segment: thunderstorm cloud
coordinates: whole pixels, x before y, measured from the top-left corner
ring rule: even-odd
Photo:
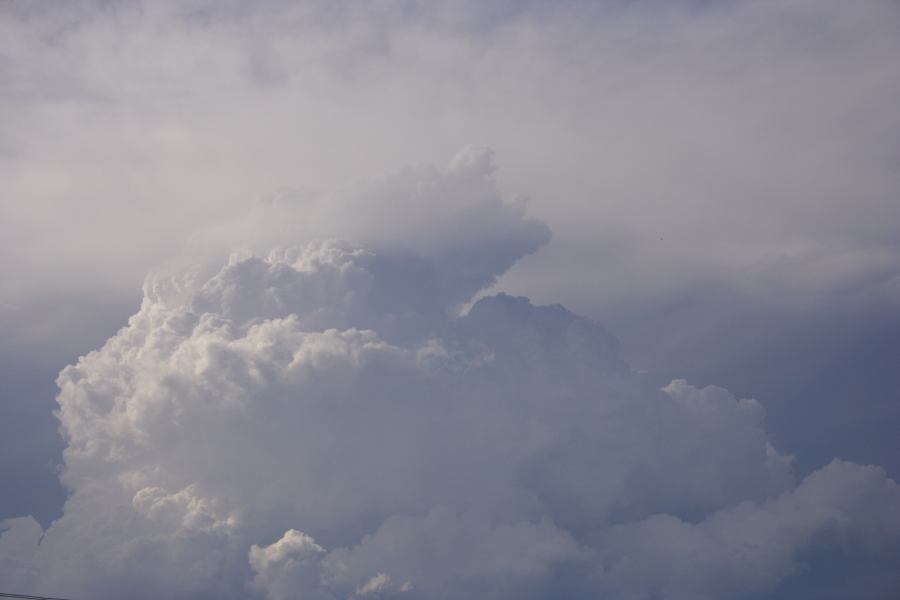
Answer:
[[[612,600],[894,600],[900,596],[900,142],[900,5],[894,0],[377,0],[3,0],[0,4],[0,592],[89,600],[607,599]]]
[[[272,240],[261,234],[212,270],[207,266],[148,276],[140,309],[117,334],[59,374],[58,415],[66,442],[62,479],[70,494],[61,517],[45,530],[30,517],[4,521],[0,575],[7,586],[83,598],[454,598],[755,598],[790,587],[801,598],[827,577],[837,560],[874,591],[898,585],[898,572],[884,567],[900,552],[900,487],[879,468],[835,460],[798,481],[791,462],[766,435],[763,406],[715,386],[697,388],[679,379],[660,389],[622,360],[616,339],[599,325],[558,305],[536,306],[524,297],[479,294],[518,259],[538,249],[550,237],[546,226],[526,216],[523,202],[504,202],[495,185],[490,153],[470,147],[445,168],[417,167],[384,179],[341,205],[359,212],[353,226],[314,198],[267,201],[256,207],[258,231],[273,231],[293,214],[295,244],[254,251]],[[329,232],[326,238],[308,239],[309,230]],[[312,228],[303,216],[324,220]]]

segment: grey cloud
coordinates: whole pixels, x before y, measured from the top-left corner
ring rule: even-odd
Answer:
[[[4,137],[11,150],[2,156],[8,192],[3,210],[4,271],[11,275],[0,300],[26,305],[50,289],[68,293],[86,280],[105,289],[131,291],[135,275],[194,248],[184,241],[219,220],[232,221],[248,198],[281,185],[324,187],[374,178],[398,164],[439,161],[471,140],[488,142],[503,155],[502,186],[534,195],[531,210],[558,234],[544,253],[520,264],[503,282],[506,290],[573,307],[611,324],[645,353],[650,344],[632,323],[669,314],[667,306],[693,293],[705,298],[725,288],[738,297],[715,302],[714,312],[741,301],[764,307],[774,319],[811,305],[836,314],[896,304],[897,243],[896,110],[900,78],[895,59],[898,12],[892,2],[795,1],[775,3],[566,3],[563,8],[462,3],[455,8],[350,5],[267,3],[264,9],[187,4],[87,3],[52,11],[34,8],[4,15],[6,82]],[[264,86],[255,71],[281,74]],[[393,222],[367,214],[390,231]],[[18,253],[21,247],[40,247],[41,253]],[[665,323],[670,331],[679,324],[674,314]]]
[[[141,276],[161,263],[198,263],[192,280],[148,279],[146,311],[92,363],[107,380],[109,404],[145,408],[95,421],[91,401],[70,416],[86,428],[71,452],[98,459],[70,465],[67,477],[108,478],[131,467],[143,444],[176,452],[181,434],[161,426],[176,417],[202,424],[212,439],[196,464],[218,463],[216,449],[232,443],[228,423],[206,424],[207,412],[125,402],[133,395],[205,389],[240,404],[255,378],[280,373],[276,356],[247,371],[253,349],[234,344],[256,326],[285,322],[247,339],[272,341],[274,353],[306,348],[326,384],[357,391],[327,365],[361,367],[385,396],[394,389],[387,373],[405,372],[397,398],[468,373],[481,377],[471,391],[488,396],[510,384],[520,397],[576,398],[592,388],[596,369],[636,413],[611,411],[610,441],[631,436],[632,445],[592,446],[590,417],[578,412],[527,430],[535,437],[572,436],[572,447],[538,447],[521,474],[521,486],[540,485],[534,501],[563,512],[548,525],[532,512],[483,541],[519,536],[549,550],[546,558],[523,557],[548,587],[524,577],[509,585],[573,596],[637,585],[625,567],[601,583],[590,580],[596,564],[569,552],[569,538],[597,550],[590,525],[632,524],[649,540],[675,529],[702,547],[709,514],[750,499],[767,512],[779,490],[792,489],[788,467],[768,446],[795,453],[800,478],[839,456],[882,464],[897,478],[897,253],[898,10],[891,1],[790,0],[786,2],[579,3],[352,4],[222,3],[8,3],[2,15],[0,122],[0,325],[3,335],[3,474],[44,473],[43,484],[16,474],[11,481],[36,488],[0,499],[0,516],[17,515],[28,505],[47,525],[58,489],[49,483],[60,445],[34,447],[23,440],[50,438],[50,374],[111,336],[134,309]],[[268,548],[291,527],[311,535],[327,553],[351,552],[394,509],[388,488],[343,529],[294,522],[295,507],[270,504],[235,542],[227,511],[252,505],[252,493],[219,472],[197,488],[190,461],[140,490],[75,492],[66,513],[121,518],[108,528],[136,532],[125,552],[88,549],[97,562],[73,566],[53,555],[60,583],[96,569],[104,594],[156,589],[157,578],[130,569],[137,562],[170,574],[203,552],[202,577],[254,586],[248,548]],[[785,575],[774,592],[801,598],[844,588],[833,574],[857,572],[830,542],[819,555],[798,535],[772,571]],[[407,518],[410,530],[498,528],[494,517],[460,511],[464,495],[435,475],[421,486],[448,493],[449,511],[432,513],[426,497]],[[148,385],[122,377],[118,367],[183,343],[189,336],[207,375],[154,379],[165,368],[146,357]],[[524,301],[490,296],[460,321],[457,304],[500,275],[495,290],[564,305],[602,321],[618,334],[627,363],[663,377],[631,375],[610,335],[561,309],[534,308]],[[497,189],[487,184],[486,153],[448,168],[417,166],[374,186],[363,184],[400,164],[438,163],[471,141],[491,144],[502,158]],[[360,567],[338,585],[341,594],[393,594],[407,582],[400,572],[360,557]],[[851,546],[863,588],[889,598],[896,589],[883,560]],[[227,453],[260,490],[268,487],[258,454]],[[47,539],[80,539],[75,523],[93,520],[69,515],[48,530]],[[687,572],[670,593],[703,595],[708,577]],[[516,203],[498,201],[522,190],[532,195],[527,213],[553,227],[554,239]],[[419,577],[462,585],[456,571],[420,566]],[[705,383],[724,385],[737,397],[758,397],[768,408],[766,432],[760,411]],[[347,482],[336,481],[309,511],[323,515]],[[607,478],[581,478],[597,454],[609,457]],[[476,483],[499,499],[515,485],[491,481],[485,469]],[[682,376],[705,390],[675,387],[658,402],[656,388]],[[185,593],[213,593],[185,577],[171,583]],[[716,440],[718,463],[690,434]],[[694,478],[684,456],[709,459]],[[37,537],[33,524],[17,523],[15,537]],[[138,425],[160,436],[120,437]],[[735,574],[735,594],[756,588]],[[280,185],[249,211],[246,200]],[[366,416],[376,431],[381,415],[374,405]],[[501,421],[508,406],[484,404]],[[570,378],[569,396],[550,384]],[[643,527],[656,511],[674,515]],[[241,245],[226,268],[220,258]],[[511,425],[498,439],[521,435]]]
[[[59,416],[66,443],[62,480],[71,492],[62,517],[44,530],[30,518],[7,521],[1,538],[3,579],[22,589],[75,596],[321,598],[526,598],[591,596],[689,598],[743,597],[770,592],[797,573],[811,546],[840,549],[858,561],[879,560],[900,545],[900,491],[881,469],[836,462],[795,483],[790,457],[779,453],[765,433],[763,406],[715,387],[696,388],[679,379],[660,390],[621,360],[616,340],[595,323],[565,310],[502,294],[481,298],[463,315],[453,309],[546,239],[546,230],[498,195],[482,153],[468,154],[448,168],[405,171],[358,196],[374,214],[428,207],[414,229],[394,231],[385,241],[351,230],[348,240],[313,241],[268,252],[239,251],[215,272],[190,271],[148,277],[141,308],[117,334],[59,374]],[[511,248],[494,263],[480,259],[481,246]],[[483,229],[445,226],[473,215],[485,221]],[[882,587],[896,584],[890,571],[869,574]],[[814,583],[821,566],[813,563],[809,576]]]

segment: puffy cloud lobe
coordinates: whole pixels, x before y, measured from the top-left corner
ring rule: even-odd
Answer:
[[[491,181],[487,154],[470,150],[446,170],[412,169],[381,183],[361,202],[375,218],[395,219],[424,205],[415,230],[396,224],[395,239],[368,237],[352,223],[331,238],[263,252],[237,251],[217,272],[148,277],[141,309],[118,334],[60,374],[59,417],[67,442],[63,480],[71,491],[64,515],[44,532],[32,519],[9,520],[1,537],[3,579],[25,589],[75,597],[260,598],[543,598],[547,597],[692,598],[741,597],[776,589],[780,582],[816,577],[831,548],[859,562],[883,560],[900,544],[900,490],[878,469],[836,462],[795,484],[789,458],[776,452],[765,433],[763,407],[716,387],[695,388],[680,380],[658,391],[620,359],[615,339],[596,324],[559,306],[534,306],[526,299],[501,294],[480,299],[465,316],[453,310],[546,237],[546,230],[500,199]],[[890,571],[869,574],[890,588]]]
[[[218,233],[228,241],[249,235],[256,251],[267,251],[273,246],[297,245],[298,241],[331,238],[350,241],[378,251],[371,260],[379,263],[379,281],[390,294],[386,301],[451,305],[469,300],[475,292],[490,285],[518,259],[534,251],[550,239],[550,232],[545,223],[525,217],[526,199],[519,197],[508,203],[501,200],[493,179],[494,167],[491,150],[471,145],[460,152],[445,169],[428,166],[410,167],[373,185],[352,187],[330,194],[288,189],[261,198],[246,217],[232,227],[224,226]],[[222,239],[211,233],[209,239]]]
[[[325,552],[311,537],[301,532],[290,529],[276,542],[263,548],[253,544],[249,553],[249,561],[256,574],[254,585],[267,592],[268,597],[275,599],[288,599],[296,596],[300,591],[315,590],[320,585],[320,561]],[[308,598],[310,593],[304,593]]]
[[[614,596],[627,597],[636,586],[644,588],[651,596],[678,598],[726,598],[765,590],[780,579],[804,568],[800,556],[806,560],[818,550],[832,545],[846,552],[838,568],[848,571],[847,563],[891,559],[900,548],[900,488],[879,469],[836,461],[807,477],[797,488],[759,505],[746,502],[717,512],[698,523],[685,522],[670,515],[654,515],[642,521],[611,527],[601,545],[608,571],[604,586]],[[889,572],[880,574],[896,588],[900,578]],[[863,547],[871,552],[857,553]]]

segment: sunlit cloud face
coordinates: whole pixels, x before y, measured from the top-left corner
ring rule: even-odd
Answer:
[[[890,2],[794,2],[490,4],[296,4],[117,3],[11,4],[1,15],[0,170],[5,192],[0,205],[0,374],[5,379],[0,472],[22,491],[1,500],[0,588],[71,597],[274,598],[580,598],[893,597],[900,585],[891,562],[900,547],[900,493],[897,488],[895,351],[900,264],[897,189],[900,11]]]

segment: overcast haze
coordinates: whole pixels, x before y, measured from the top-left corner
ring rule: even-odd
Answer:
[[[893,1],[599,2],[122,2],[5,2],[0,11],[0,591],[74,598],[622,598],[897,598],[900,590],[900,215],[900,7]]]

